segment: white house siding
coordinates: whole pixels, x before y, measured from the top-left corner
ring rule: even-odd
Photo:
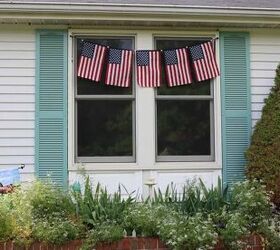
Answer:
[[[34,123],[35,97],[34,93],[35,83],[35,32],[31,30],[26,30],[19,28],[13,28],[1,27],[0,36],[0,168],[10,168],[17,167],[22,163],[26,165],[25,169],[21,171],[22,175],[21,179],[24,182],[32,180],[34,175]]]
[[[250,40],[251,48],[251,83],[252,115],[252,126],[254,127],[256,123],[260,118],[262,109],[264,105],[264,100],[269,93],[271,88],[274,84],[275,70],[277,66],[280,62],[280,30],[271,30],[266,32],[261,31],[257,31],[251,32]]]

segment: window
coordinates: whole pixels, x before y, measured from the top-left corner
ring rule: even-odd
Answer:
[[[76,75],[75,94],[76,136],[76,162],[131,162],[135,161],[135,124],[134,120],[135,114],[135,88],[133,83],[130,88],[120,88],[104,85],[104,79],[98,83],[89,80],[78,78]],[[84,40],[99,44],[117,48],[121,48],[134,49],[134,39],[130,37],[116,37],[112,38],[108,37],[76,37],[76,61],[77,63],[81,53],[82,45],[82,41]],[[105,76],[106,67],[102,75]]]
[[[163,75],[164,82],[162,87],[156,90],[156,142],[157,161],[214,161],[214,129],[213,118],[214,114],[213,105],[214,98],[213,89],[213,84],[210,80],[199,83],[194,83],[171,88],[168,88]],[[203,42],[203,40],[167,39],[157,38],[155,41],[157,49],[162,49],[177,48],[195,45]]]
[[[105,79],[106,65],[103,71],[103,79],[99,83],[80,78],[75,75],[74,111],[73,112],[75,123],[71,132],[74,136],[71,144],[75,150],[75,163],[83,162],[92,164],[87,164],[89,168],[112,169],[116,167],[123,169],[129,169],[137,167],[145,169],[166,167],[170,161],[170,167],[173,168],[179,165],[183,167],[188,166],[192,167],[192,162],[199,162],[203,167],[214,166],[219,160],[219,146],[219,108],[217,113],[215,99],[219,97],[219,91],[214,94],[214,81],[207,81],[168,88],[163,71],[163,80],[161,88],[142,88],[135,83],[134,66],[130,87],[124,88],[105,85]],[[114,48],[127,49],[135,49],[135,39],[140,49],[146,48],[153,49],[162,49],[178,48],[195,45],[208,41],[211,37],[197,38],[181,38],[159,37],[153,38],[152,33],[148,36],[139,32],[135,37],[127,35],[105,36],[98,35],[76,36],[74,40],[75,52],[75,59],[74,64],[77,68],[84,40]],[[123,164],[95,164],[93,163],[125,163]]]

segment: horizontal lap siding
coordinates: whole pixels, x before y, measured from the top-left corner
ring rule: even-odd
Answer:
[[[34,175],[34,130],[35,108],[35,32],[31,30],[17,30],[4,31],[0,31],[0,168],[8,168],[21,165],[21,163],[26,164],[26,168],[22,172],[21,178],[23,182],[32,180]]]
[[[274,85],[275,70],[277,66],[280,61],[280,32],[275,30],[270,32],[251,32],[251,38],[250,36],[251,46],[251,94],[252,100],[251,104],[252,106],[252,126],[254,126],[261,116],[261,112],[264,105],[264,100],[268,95],[272,86]]]

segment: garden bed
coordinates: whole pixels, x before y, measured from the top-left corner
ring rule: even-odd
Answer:
[[[224,191],[220,181],[217,186],[208,190],[202,182],[198,185],[188,185],[184,187],[182,196],[178,196],[176,191],[172,188],[163,193],[157,190],[153,199],[139,201],[134,197],[123,198],[120,190],[112,195],[98,185],[94,191],[88,177],[87,177],[83,193],[78,190],[64,192],[60,189],[48,183],[35,182],[31,187],[19,188],[12,193],[0,195],[0,243],[0,250],[55,250],[62,249],[133,250],[192,250],[196,249],[231,250],[263,250],[265,242],[267,249],[279,249],[280,241],[280,215],[275,212],[269,201],[269,197],[261,183],[247,181],[235,185],[230,194]],[[17,246],[12,242],[21,242],[21,246]],[[265,241],[258,235],[262,235],[266,240]],[[247,235],[252,235],[248,239]],[[217,243],[217,239],[222,240]]]
[[[99,244],[93,249],[98,250],[170,250],[163,242],[161,242],[159,238],[153,237],[126,237],[121,240],[111,243],[107,243]],[[66,244],[59,246],[37,242],[31,244],[28,250],[79,250],[82,246],[83,242],[80,240],[75,240],[69,242]],[[252,235],[244,240],[244,241],[247,246],[243,250],[265,250],[265,244],[264,240],[261,236],[257,235]],[[25,248],[16,245],[11,241],[5,242],[0,243],[0,250],[25,250]],[[226,250],[222,243],[223,242],[218,242],[214,249],[215,250]]]

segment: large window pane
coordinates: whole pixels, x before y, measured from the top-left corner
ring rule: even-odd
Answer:
[[[85,79],[77,78],[77,95],[113,95],[132,94],[132,78],[129,88],[122,88],[111,86],[105,85],[104,80],[105,82],[106,66],[103,69],[102,78],[100,82],[95,82]],[[77,38],[77,61],[79,62],[80,55],[82,50],[83,41],[87,41],[98,44],[106,46],[110,46],[111,48],[128,49],[133,49],[134,45],[133,44],[133,39],[129,38],[104,38],[100,39],[96,38],[85,38],[87,39]],[[105,62],[107,59],[105,57]]]
[[[133,106],[131,101],[123,101],[107,100],[101,101],[97,100],[89,101],[83,101],[79,100],[77,103],[78,127],[77,131],[78,145],[78,156],[81,157],[108,156],[133,156],[133,133],[132,112]]]
[[[177,155],[187,156],[204,155],[211,155],[210,122],[210,101],[175,101],[171,100],[167,101],[166,100],[162,101],[158,100],[157,103],[157,148],[158,156],[168,155],[172,156]]]

